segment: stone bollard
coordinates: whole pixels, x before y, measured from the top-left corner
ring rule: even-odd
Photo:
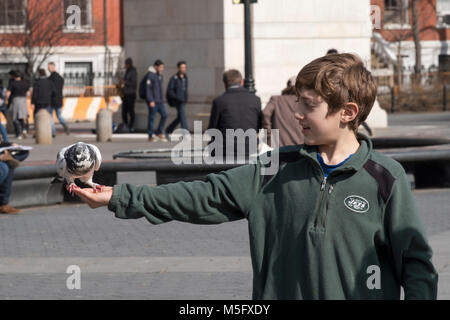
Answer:
[[[96,128],[97,140],[98,142],[102,142],[111,141],[112,137],[112,113],[110,110],[106,109],[102,109],[97,113],[96,124]]]
[[[35,129],[36,129],[35,138],[37,144],[52,144],[51,120],[51,116],[47,110],[45,109],[40,109],[36,114],[34,119]]]

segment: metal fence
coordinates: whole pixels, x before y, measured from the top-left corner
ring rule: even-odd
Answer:
[[[66,97],[74,97],[107,96],[116,96],[121,94],[120,79],[124,76],[119,73],[65,73],[61,75],[64,79],[63,95]],[[0,78],[3,82],[3,87],[7,88],[9,77],[8,73],[1,73]]]
[[[450,92],[450,85],[442,84],[439,86],[424,88],[417,87],[414,89],[406,89],[400,90],[396,87],[392,87],[387,90],[378,91],[377,99],[381,107],[390,113],[401,112],[409,112],[448,111],[448,107]]]
[[[399,80],[399,75],[394,73],[383,75],[374,75],[378,86],[378,93],[377,97],[381,107],[391,113],[403,111],[410,112],[447,111],[447,105],[450,93],[450,72],[440,72],[435,71],[431,72],[423,72],[418,76],[412,72],[403,73]]]
[[[116,73],[64,73],[63,76],[65,82],[64,85],[63,93],[65,97],[75,97],[98,96],[115,96],[121,94],[120,81],[123,75]]]

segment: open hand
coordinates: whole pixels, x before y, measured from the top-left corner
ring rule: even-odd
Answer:
[[[77,195],[81,200],[87,204],[92,208],[97,208],[108,205],[113,193],[113,187],[104,186],[100,192],[91,188],[74,188],[73,193]]]

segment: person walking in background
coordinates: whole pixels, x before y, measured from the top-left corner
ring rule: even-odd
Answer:
[[[58,119],[60,123],[63,127],[66,135],[70,135],[70,131],[65,120],[61,114],[61,109],[63,106],[63,94],[64,78],[60,74],[56,72],[55,64],[51,61],[48,65],[48,70],[50,73],[49,80],[51,80],[55,87],[56,93],[53,97],[51,107],[52,105],[52,111],[54,110]]]
[[[333,48],[332,48],[328,50],[326,54],[328,55],[331,54],[338,54],[338,50]]]
[[[55,129],[53,117],[53,111],[51,106],[53,98],[56,94],[56,89],[52,81],[46,77],[46,73],[44,69],[39,69],[38,74],[39,78],[35,82],[33,88],[33,92],[31,101],[32,107],[35,111],[33,113],[35,117],[39,110],[44,109],[48,111],[51,116],[52,136],[55,137]]]
[[[122,121],[129,128],[129,132],[134,132],[135,110],[135,106],[137,83],[137,73],[136,69],[133,65],[133,62],[131,58],[127,58],[125,61],[126,72],[123,78],[122,88],[123,90],[122,116]],[[128,114],[130,118],[128,121]]]
[[[177,109],[177,118],[167,127],[166,131],[167,135],[171,134],[174,131],[178,124],[181,124],[181,128],[188,130],[186,115],[185,111],[185,107],[188,100],[188,78],[186,74],[186,61],[181,61],[177,63],[178,72],[170,78],[168,86],[166,95],[166,99],[169,105]]]
[[[12,82],[15,81],[16,75],[18,72],[19,71],[11,70],[8,73],[9,77],[8,81],[7,88],[9,88]],[[8,101],[7,104],[9,103]]]
[[[263,128],[267,130],[267,141],[268,145],[274,148],[290,145],[294,145],[303,144],[303,135],[296,119],[295,118],[295,114],[298,110],[298,105],[295,88],[296,77],[291,77],[287,83],[287,87],[282,91],[282,95],[278,96],[272,96],[263,111]],[[276,145],[272,145],[271,136],[271,129],[279,129],[279,141],[274,141]]]
[[[7,113],[6,94],[6,90],[3,86],[3,81],[4,80],[0,79],[0,111],[4,116],[6,120],[7,118]],[[8,137],[6,129],[2,122],[0,120],[0,132],[2,139],[2,141],[7,142],[8,142]]]
[[[163,132],[164,125],[167,118],[167,114],[163,100],[163,93],[162,89],[163,85],[163,77],[162,73],[164,69],[164,63],[159,59],[154,62],[154,65],[150,67],[146,77],[146,88],[145,92],[146,96],[146,100],[149,110],[148,125],[148,129],[149,141],[153,142],[157,140],[154,135],[162,141],[168,141],[164,135]],[[159,113],[161,117],[159,125],[155,133],[153,130],[153,124],[156,113]]]
[[[242,86],[244,82],[241,74],[238,70],[232,69],[225,72],[223,76],[223,82],[226,90],[225,93],[213,100],[208,129],[218,129],[224,138],[222,148],[222,153],[225,158],[226,145],[227,143],[226,129],[242,129],[245,131],[252,129],[258,131],[261,127],[262,120],[261,103],[261,99]],[[250,155],[249,151],[249,140],[246,136],[245,145],[245,155],[246,159]],[[233,136],[234,154],[236,158],[237,153],[237,139]],[[217,148],[212,150],[211,156],[216,156]],[[210,143],[214,141],[213,139]]]
[[[20,72],[16,71],[14,81],[11,81],[7,92],[6,97],[9,103],[9,111],[11,114],[15,130],[16,138],[21,139],[26,138],[27,132],[25,126],[25,122],[28,118],[27,95],[30,89],[30,86],[28,81],[24,79],[23,74]]]

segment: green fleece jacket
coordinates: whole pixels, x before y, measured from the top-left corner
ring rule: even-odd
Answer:
[[[360,146],[357,152],[343,165],[334,171],[325,180],[322,168],[316,158],[317,147],[302,145],[281,148],[268,155],[279,158],[279,169],[271,175],[263,175],[262,167],[267,165],[261,158],[254,163],[242,166],[216,174],[208,174],[206,181],[180,182],[155,187],[143,186],[138,187],[128,184],[116,185],[108,207],[117,218],[132,219],[144,217],[153,225],[175,220],[199,224],[217,224],[244,218],[248,220],[250,246],[253,271],[253,299],[400,299],[400,287],[404,287],[405,299],[436,299],[438,275],[431,261],[432,251],[427,242],[426,237],[405,172],[399,163],[373,149],[370,139],[362,135],[358,135]]]

